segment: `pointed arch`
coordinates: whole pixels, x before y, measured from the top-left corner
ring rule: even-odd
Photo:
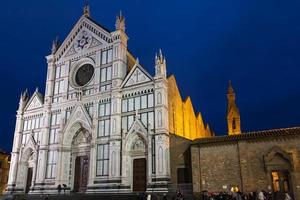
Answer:
[[[159,146],[158,151],[158,172],[161,173],[163,172],[163,166],[164,168],[163,163],[163,159],[164,161],[163,154],[163,150],[161,146]]]
[[[161,127],[162,125],[162,112],[160,111],[158,111],[157,116],[158,122],[158,126]]]
[[[277,165],[281,165],[281,167],[282,167],[293,170],[294,168],[293,158],[291,154],[285,151],[278,146],[273,146],[263,157],[264,162],[266,169],[266,170],[271,167],[275,167]],[[281,159],[282,163],[275,162]]]

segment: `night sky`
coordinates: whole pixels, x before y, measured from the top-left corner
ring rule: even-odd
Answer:
[[[154,73],[154,56],[160,47],[166,57],[168,74],[175,74],[183,99],[190,94],[195,110],[201,112],[205,121],[209,123],[214,132],[220,135],[227,133],[226,116],[226,96],[228,80],[232,80],[237,96],[237,104],[240,110],[242,131],[249,131],[296,126],[300,125],[300,55],[300,1],[296,0],[283,1],[279,0],[155,0],[148,1],[140,0],[100,0],[90,0],[92,18],[99,23],[110,30],[114,30],[115,16],[121,9],[126,18],[126,31],[129,37],[128,46],[133,55],[139,58],[141,64],[152,74]],[[36,0],[1,1],[0,24],[1,47],[0,52],[0,68],[1,110],[0,115],[1,133],[0,148],[11,152],[15,121],[15,117],[21,91],[28,87],[31,95],[38,86],[40,91],[44,91],[47,66],[45,56],[50,54],[52,40],[58,35],[61,43],[82,14],[83,0],[50,0],[46,1]]]

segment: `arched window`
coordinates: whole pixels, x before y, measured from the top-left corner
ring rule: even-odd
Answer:
[[[157,115],[158,117],[158,126],[162,126],[162,112],[160,111],[159,110]]]
[[[163,159],[164,161],[163,156],[163,150],[161,146],[160,145],[158,152],[158,170],[161,174],[163,171]]]
[[[160,92],[158,92],[157,95],[157,104],[162,104],[162,96]]]
[[[113,132],[117,131],[116,130],[116,119],[113,119]]]
[[[112,176],[115,176],[116,168],[116,158],[115,154],[116,154],[114,150],[112,153],[112,163],[111,170]]]

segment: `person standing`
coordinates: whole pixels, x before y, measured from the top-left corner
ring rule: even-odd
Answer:
[[[288,193],[286,191],[285,195],[285,199],[283,200],[292,200],[292,199]]]
[[[258,194],[258,200],[265,200],[265,197],[262,191],[259,191]]]

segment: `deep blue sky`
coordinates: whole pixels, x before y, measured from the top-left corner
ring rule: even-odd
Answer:
[[[296,0],[283,1],[279,0],[187,0],[153,0],[149,1],[139,0],[126,1],[122,0],[90,0],[92,18],[110,30],[114,30],[115,16],[121,9],[126,17],[127,34],[130,38],[129,43],[130,50],[151,74],[154,70],[154,54],[160,47],[167,58],[167,66],[168,74],[175,74],[183,98],[190,94],[196,111],[201,111],[205,120],[217,134],[223,134],[227,133],[226,120],[226,93],[228,80],[231,79],[237,94],[237,103],[240,109],[242,130],[247,131],[296,126],[300,124],[300,55],[300,1]],[[58,35],[62,41],[82,14],[82,7],[85,1],[63,0],[51,0],[47,1],[33,0],[1,1],[0,24],[1,47],[0,52],[0,74],[1,104],[2,108],[0,114],[1,133],[0,148],[10,151],[13,138],[16,110],[18,106],[20,92],[27,87],[32,94],[36,86],[44,92],[46,72],[46,63],[45,56],[49,54],[52,40]]]

